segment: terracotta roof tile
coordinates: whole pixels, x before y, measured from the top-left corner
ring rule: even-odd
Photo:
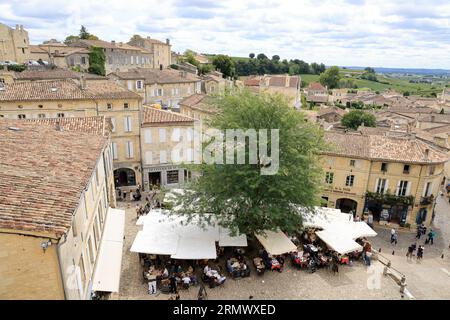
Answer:
[[[137,79],[144,79],[145,83],[149,84],[160,83],[176,83],[197,82],[201,80],[201,78],[197,76],[190,73],[184,72],[185,76],[180,75],[181,71],[172,69],[165,69],[161,70],[157,69],[144,69],[139,68],[133,69],[125,72],[119,72],[111,73],[121,79],[126,79],[130,80]]]
[[[196,119],[178,113],[164,110],[157,109],[152,107],[144,107],[143,114],[143,118],[142,125],[149,125],[163,123],[193,123]]]
[[[26,70],[22,72],[18,72],[14,74],[15,79],[22,80],[50,80],[73,79],[81,79],[82,74],[88,80],[102,79],[106,80],[107,78],[102,76],[88,73],[82,73],[64,69],[54,69],[52,70]]]
[[[319,90],[324,91],[327,89],[324,86],[317,82],[312,82],[314,83],[310,83],[307,89],[310,90]]]
[[[51,126],[55,129],[58,125],[62,130],[67,131],[81,132],[102,135],[108,136],[112,129],[111,124],[108,117],[108,119],[103,116],[92,116],[88,117],[75,117],[53,118],[26,119],[22,120],[28,122],[36,123],[40,125],[47,125]]]
[[[392,161],[404,163],[417,163],[421,164],[432,163],[442,163],[448,161],[448,155],[435,149],[425,142],[415,139],[400,137],[393,137],[378,135],[363,135],[360,133],[349,133],[325,132],[325,141],[329,143],[331,147],[324,154],[352,157],[382,161]],[[428,156],[426,156],[426,149],[430,150]]]
[[[85,89],[82,89],[74,80],[67,80],[36,81],[24,82],[17,82],[10,84],[6,84],[3,90],[0,90],[0,101],[29,101],[52,100],[75,100],[98,99],[142,99],[139,95],[116,84],[108,82],[96,83],[89,83]]]
[[[87,185],[101,153],[109,140],[103,136],[80,132],[66,131],[58,131],[54,127],[26,121],[6,119],[0,119],[0,228],[28,232],[33,232],[54,235],[58,238],[70,228],[73,214],[78,205],[81,194]]]

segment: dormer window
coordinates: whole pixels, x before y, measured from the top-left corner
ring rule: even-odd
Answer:
[[[42,109],[43,107],[43,105],[38,105],[38,108]]]
[[[409,174],[410,172],[410,165],[406,165],[405,163],[403,171],[404,174]]]
[[[23,109],[23,105],[18,105],[18,107],[19,109]]]
[[[112,106],[113,108],[112,103],[107,103],[107,108],[108,110],[112,110]]]
[[[129,104],[128,103],[124,103],[124,109],[128,109],[129,108]]]

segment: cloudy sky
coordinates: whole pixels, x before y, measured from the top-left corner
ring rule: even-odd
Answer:
[[[296,0],[139,0],[105,0],[101,1],[83,0],[72,1],[56,0],[0,0],[0,22],[10,25],[23,24],[29,32],[31,42],[36,44],[51,38],[62,40],[69,34],[77,34],[80,26],[85,25],[90,32],[105,40],[127,41],[135,33],[163,40],[170,37],[174,51],[181,52],[188,48],[207,53],[222,53],[237,56],[247,56],[251,51],[257,54],[262,52],[269,56],[277,54],[284,58],[299,58],[309,62],[316,61],[331,65],[390,67],[439,68],[450,69],[450,0]]]

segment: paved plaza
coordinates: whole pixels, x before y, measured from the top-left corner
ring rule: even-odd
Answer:
[[[346,299],[401,299],[398,285],[391,279],[382,275],[382,265],[376,261],[373,268],[368,271],[362,263],[358,262],[351,266],[341,266],[338,275],[333,275],[329,270],[321,269],[312,274],[305,270],[298,270],[290,266],[290,261],[287,265],[282,273],[267,271],[263,276],[257,276],[252,265],[252,274],[249,278],[234,280],[228,277],[223,287],[219,287],[212,289],[206,288],[209,299],[234,299],[238,300],[259,299]],[[135,203],[119,203],[119,207],[126,208],[126,225],[119,299],[156,300],[167,300],[170,296],[165,294],[153,295],[148,295],[148,285],[142,281],[142,268],[139,263],[138,254],[130,252],[130,248],[137,233],[142,227],[136,225]],[[180,290],[180,299],[197,299],[198,287],[193,287],[188,290]]]
[[[312,274],[307,271],[294,269],[287,261],[287,266],[282,273],[268,271],[262,276],[257,276],[252,265],[252,274],[249,278],[234,280],[228,277],[224,286],[212,289],[207,288],[208,299],[227,299],[246,300],[251,299],[368,299],[408,299],[401,296],[398,284],[392,279],[381,274],[383,266],[380,262],[375,261],[370,270],[360,262],[356,262],[353,266],[341,266],[338,275],[334,275],[327,269],[321,269]],[[409,261],[406,257],[407,247],[415,241],[415,231],[400,230],[398,244],[394,246],[390,244],[390,228],[385,226],[375,226],[378,236],[372,239],[373,248],[378,251],[381,247],[381,254],[392,262],[392,266],[406,276],[408,290],[415,299],[450,299],[450,225],[450,205],[445,198],[438,198],[436,208],[436,216],[433,227],[437,234],[434,245],[426,245],[424,252],[424,259],[418,263],[415,258]],[[138,254],[130,252],[130,248],[137,233],[142,227],[136,225],[135,202],[119,203],[119,207],[126,209],[126,221],[121,280],[119,299],[126,299],[167,300],[170,296],[165,294],[149,295],[147,284],[142,281],[142,268],[139,263]],[[198,287],[193,287],[188,290],[180,290],[180,299],[197,299]],[[417,243],[424,244],[425,236]]]

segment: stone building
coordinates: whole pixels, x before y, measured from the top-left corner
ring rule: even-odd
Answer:
[[[352,211],[359,215],[365,212],[372,212],[375,219],[382,222],[386,220],[394,223],[415,225],[423,222],[429,225],[432,218],[434,203],[444,177],[444,166],[448,159],[448,155],[425,142],[418,139],[413,135],[406,136],[370,135],[358,133],[347,133],[325,132],[325,140],[332,147],[323,154],[324,183],[323,198],[324,204],[340,209],[345,212]]]
[[[4,24],[0,23],[0,61],[4,61],[6,60],[13,61],[19,63],[23,63],[29,59],[29,53],[30,55],[29,47],[30,43],[29,42],[28,32],[23,28],[23,25],[16,25],[15,29],[11,28]]]
[[[290,104],[296,108],[301,108],[301,93],[300,95],[301,80],[300,76],[278,75],[265,75],[263,76],[253,76],[244,80],[243,85],[252,91],[259,93],[263,92],[274,93],[280,93],[286,96],[289,100]]]
[[[94,81],[88,82],[82,79],[78,82],[71,79],[63,80],[50,80],[17,82],[0,87],[0,117],[20,119],[41,118],[60,118],[94,116],[103,115],[112,121],[112,145],[115,181],[118,187],[131,187],[141,183],[140,147],[140,123],[141,97],[135,93],[107,81]]]
[[[223,78],[223,74],[218,71],[214,71],[202,76],[202,92],[208,94],[220,94],[226,91],[230,91],[234,88],[234,84],[232,80]]]
[[[202,130],[207,128],[207,123],[210,118],[217,112],[217,108],[213,105],[211,97],[205,94],[195,94],[190,96],[183,99],[180,103],[180,113],[187,116],[195,119],[199,121],[199,125],[201,126]]]
[[[82,47],[71,47],[59,42],[47,42],[47,43],[36,45],[30,45],[30,59],[34,60],[38,60],[40,59],[48,62],[56,67],[65,69],[78,68],[82,71],[87,71],[89,68],[89,49]]]
[[[133,46],[143,48],[152,55],[152,68],[157,69],[164,69],[168,67],[172,64],[172,57],[170,40],[168,39],[164,42],[148,37],[144,38],[138,35],[134,35],[130,40],[128,44]]]
[[[109,75],[110,80],[139,94],[144,100],[144,104],[159,104],[165,109],[169,108],[179,110],[179,103],[182,99],[195,93],[201,93],[201,78],[192,74],[182,71],[171,69],[157,70],[159,69],[147,69],[139,68],[124,72],[116,72]]]
[[[174,112],[156,109],[151,107],[144,107],[141,129],[141,141],[143,172],[143,185],[146,191],[153,186],[160,186],[171,187],[178,186],[191,178],[191,173],[183,165],[183,163],[192,163],[194,152],[194,125],[195,119]]]
[[[126,71],[132,68],[138,67],[147,68],[152,68],[154,63],[153,60],[153,54],[145,49],[120,42],[113,41],[109,42],[101,40],[85,40],[81,39],[69,45],[75,47],[89,49],[92,47],[98,47],[103,48],[106,60],[105,65],[106,74],[121,71]]]
[[[63,119],[27,120],[0,119],[0,171],[2,178],[0,185],[0,239],[2,243],[0,250],[0,299],[89,299],[93,291],[118,292],[125,212],[115,209],[115,198],[113,186],[113,171],[110,139],[105,129],[104,117]],[[113,241],[110,237],[112,229],[117,233]],[[103,277],[106,273],[108,280]]]
[[[307,102],[313,103],[314,104],[323,103],[327,103],[329,98],[328,91],[327,87],[322,86],[321,84],[317,82],[312,82],[314,83],[309,84],[309,86],[304,89],[304,91],[306,98]]]

